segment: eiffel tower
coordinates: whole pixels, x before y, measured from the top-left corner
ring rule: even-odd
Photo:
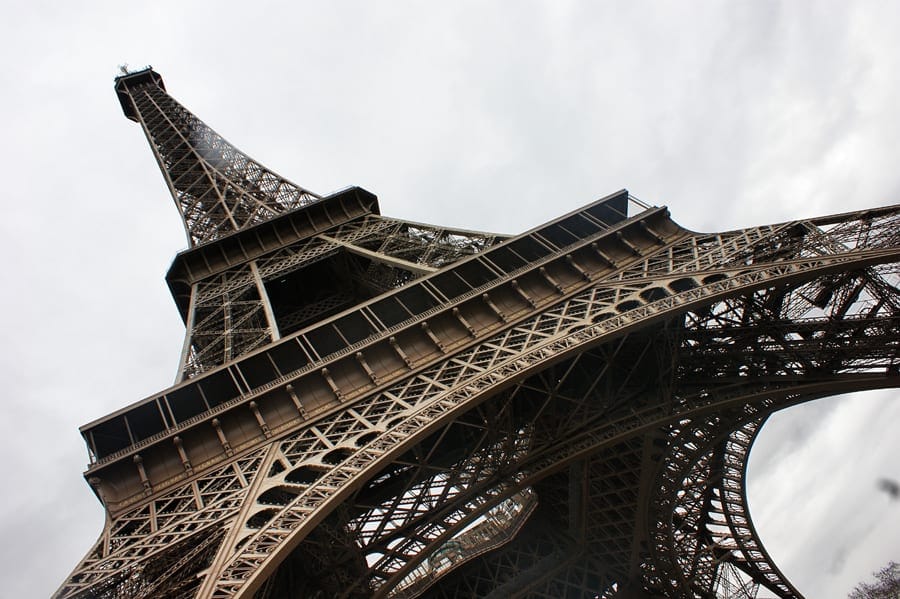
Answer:
[[[282,178],[235,148],[167,93],[161,76],[150,68],[118,76],[114,87],[127,118],[141,125],[183,220],[190,247],[177,256],[165,278],[187,327],[176,385],[81,427],[91,458],[85,477],[108,514],[101,537],[55,594],[58,598],[501,597],[754,597],[761,591],[783,598],[801,596],[770,559],[747,511],[747,456],[762,424],[776,410],[826,396],[900,385],[900,205],[717,233],[696,233],[675,224],[666,208],[647,205],[622,190],[519,235],[509,236],[440,227],[382,216],[376,196],[356,186],[323,197]]]

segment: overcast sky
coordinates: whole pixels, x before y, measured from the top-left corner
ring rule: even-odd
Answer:
[[[322,194],[353,184],[377,193],[384,214],[413,220],[514,234],[624,187],[646,202],[668,206],[677,221],[694,230],[713,231],[900,202],[900,35],[900,2],[625,2],[288,2],[155,2],[142,9],[132,2],[5,2],[0,27],[3,191],[0,244],[8,269],[3,283],[0,445],[7,464],[0,527],[0,597],[45,597],[56,589],[102,530],[103,511],[81,476],[88,457],[76,427],[166,387],[174,377],[184,330],[162,278],[173,256],[186,245],[183,229],[139,126],[124,119],[112,87],[117,64],[154,65],[173,95],[246,153],[299,184]],[[900,561],[900,505],[875,488],[878,477],[900,478],[900,398],[897,391],[817,401],[775,416],[751,455],[751,512],[769,553],[807,597],[844,597],[854,584],[891,559]]]

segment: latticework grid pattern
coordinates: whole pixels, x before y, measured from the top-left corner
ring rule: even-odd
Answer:
[[[872,215],[863,213],[714,235],[681,235],[664,245],[638,249],[638,258],[596,280],[572,283],[536,306],[509,313],[504,328],[483,336],[477,330],[471,344],[374,392],[357,398],[331,415],[268,443],[254,472],[230,476],[235,487],[227,514],[215,513],[184,486],[152,501],[181,505],[178,538],[189,538],[224,521],[232,522],[199,589],[202,596],[227,597],[262,588],[291,554],[316,553],[326,538],[361,558],[332,564],[346,582],[347,596],[401,596],[413,587],[409,577],[478,518],[526,488],[540,508],[515,525],[516,536],[474,561],[466,561],[427,583],[428,594],[462,597],[491,588],[534,597],[566,593],[607,596],[627,587],[671,595],[713,596],[728,563],[780,596],[797,596],[759,548],[739,488],[753,427],[775,409],[828,394],[897,384],[900,301],[897,288],[898,208]],[[107,585],[112,570],[139,578],[168,553],[156,534],[131,534],[131,527],[155,530],[156,509],[144,506],[115,520],[135,519],[126,534],[109,532],[80,567],[62,597]],[[556,526],[544,524],[553,505],[568,505]]]

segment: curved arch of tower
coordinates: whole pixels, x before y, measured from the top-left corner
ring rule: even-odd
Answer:
[[[85,476],[109,515],[101,537],[57,592],[57,598],[325,597],[755,597],[760,588],[783,599],[801,596],[768,557],[747,510],[745,479],[748,451],[767,416],[784,407],[830,395],[900,386],[900,205],[717,233],[693,233],[675,223],[665,208],[648,206],[622,190],[522,234],[509,236],[422,224],[381,216],[376,196],[358,187],[323,197],[295,185],[240,152],[169,95],[158,73],[149,68],[117,77],[115,88],[126,116],[141,125],[183,220],[190,247],[177,256],[166,278],[187,327],[177,385],[81,427],[91,458]]]

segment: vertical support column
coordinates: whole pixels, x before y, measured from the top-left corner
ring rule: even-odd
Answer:
[[[262,278],[255,260],[249,262],[249,266],[255,282],[271,334],[271,340],[276,341],[281,338],[274,312]]]
[[[660,461],[668,446],[669,442],[665,434],[659,429],[645,436],[641,453],[640,474],[640,483],[638,489],[638,506],[648,506],[653,492],[657,469]],[[645,597],[639,594],[640,590],[642,555],[649,552],[650,537],[648,533],[650,525],[648,508],[636,510],[630,561],[629,582],[623,588],[623,597]]]
[[[199,283],[194,283],[191,288],[191,292],[190,297],[186,322],[185,336],[180,357],[179,368],[175,381],[175,385],[185,380],[188,361],[191,351],[193,331],[195,320],[196,301]]]

